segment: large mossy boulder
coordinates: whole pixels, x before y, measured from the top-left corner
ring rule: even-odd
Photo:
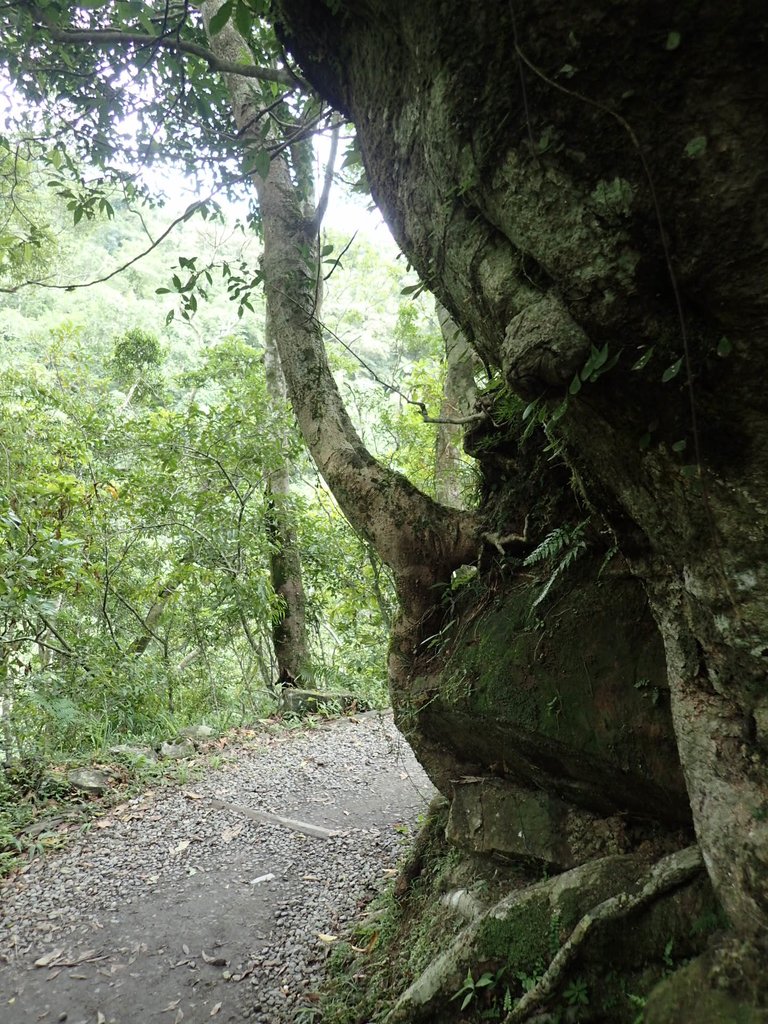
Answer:
[[[599,575],[599,560],[588,559],[549,590],[546,601],[535,604],[547,580],[521,573],[490,592],[485,584],[470,582],[454,601],[452,634],[436,659],[426,647],[408,676],[395,681],[393,700],[397,722],[437,786],[450,798],[456,779],[491,776],[606,816],[619,812],[676,825],[688,822],[690,811],[676,749],[668,700],[664,651],[641,585],[627,575]]]
[[[645,1007],[644,1024],[768,1024],[768,1008],[759,1006],[747,995],[731,991],[723,979],[724,984],[720,987],[713,983],[720,972],[712,956],[706,954],[683,966],[659,984],[652,992]],[[746,979],[741,976],[737,987],[741,988]]]
[[[675,850],[666,838],[628,854],[597,857],[573,869],[555,874],[544,872],[528,858],[461,852],[446,835],[453,809],[439,796],[433,803],[394,888],[357,922],[348,943],[338,943],[328,987],[327,1019],[342,1024],[375,1019],[391,1024],[477,1024],[484,1020],[506,1020],[507,1012],[543,983],[553,964],[571,948],[563,968],[524,1020],[529,1024],[637,1024],[642,1007],[660,982],[706,949],[711,935],[725,925],[695,846]]]

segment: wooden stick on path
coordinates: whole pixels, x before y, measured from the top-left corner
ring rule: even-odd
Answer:
[[[240,804],[230,803],[211,797],[208,801],[213,807],[238,813],[255,820],[279,825],[315,838],[326,839],[332,838],[339,834],[338,830],[331,830],[312,824],[288,818],[268,812],[254,809]]]

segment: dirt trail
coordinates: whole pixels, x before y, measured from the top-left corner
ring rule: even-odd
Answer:
[[[249,1019],[267,1024],[293,1021],[301,1007],[311,1008],[323,963],[339,929],[392,873],[402,839],[434,792],[410,752],[385,716],[363,716],[359,721],[343,720],[306,733],[262,738],[256,745],[228,750],[226,765],[179,789],[150,792],[115,809],[78,843],[37,863],[0,887],[0,1024],[66,1021],[70,1024],[198,1024]],[[282,816],[315,827],[313,835],[259,817]]]

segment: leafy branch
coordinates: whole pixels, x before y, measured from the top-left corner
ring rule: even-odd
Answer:
[[[210,49],[192,41],[181,39],[175,31],[173,35],[108,29],[64,29],[57,27],[39,8],[34,11],[38,27],[46,31],[53,42],[78,45],[85,44],[98,48],[108,49],[116,45],[127,45],[155,51],[162,49],[198,57],[205,61],[211,71],[224,74],[230,74],[296,88],[308,88],[307,84],[292,71],[285,69],[267,68],[251,63],[235,63],[218,58]]]

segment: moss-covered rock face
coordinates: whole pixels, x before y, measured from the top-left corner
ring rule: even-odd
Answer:
[[[542,791],[518,786],[506,780],[475,778],[455,782],[446,835],[448,839],[459,847],[474,852],[526,857],[540,861],[549,869],[570,868],[594,858],[628,851],[632,840],[622,815],[606,817],[570,805]]]
[[[758,1007],[752,1000],[735,994],[725,988],[717,988],[712,985],[713,964],[711,956],[704,956],[682,967],[658,985],[652,992],[645,1007],[644,1024],[766,1024],[768,1020],[768,1009]]]
[[[417,661],[413,676],[400,681],[393,695],[397,721],[442,791],[450,795],[454,778],[484,774],[556,796],[565,801],[604,813],[620,811],[675,823],[688,821],[687,798],[677,756],[670,716],[663,649],[640,585],[628,577],[598,576],[600,561],[587,559],[548,594],[546,602],[531,610],[547,581],[520,575],[488,595],[476,579],[455,602],[452,634],[438,658]]]
[[[539,980],[583,917],[619,893],[636,893],[649,877],[649,861],[641,854],[605,857],[547,879],[536,878],[525,861],[498,862],[486,857],[459,857],[444,836],[447,807],[434,806],[404,870],[411,883],[406,887],[396,886],[397,898],[386,897],[360,921],[349,945],[338,952],[322,1011],[326,1024],[345,1024],[373,1020],[394,1024],[440,1024],[500,1019]],[[720,922],[706,878],[700,873],[660,894],[651,904],[590,934],[542,1006],[542,1022],[599,1022],[603,1024],[634,1024],[651,989],[680,963],[700,953],[712,928]]]

